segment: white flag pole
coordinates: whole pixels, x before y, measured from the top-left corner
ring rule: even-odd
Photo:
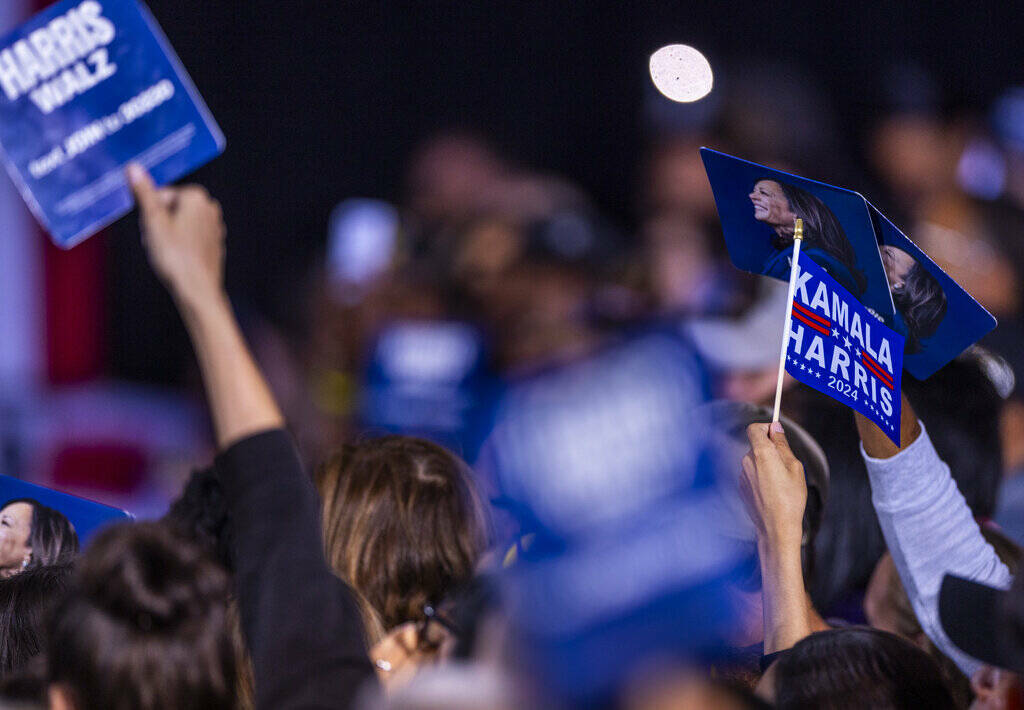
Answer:
[[[801,218],[796,218],[794,232],[794,244],[784,326],[784,330],[781,349],[772,423],[778,422],[780,417],[781,398],[785,371],[785,364],[791,332],[792,314],[798,270],[798,262],[803,236],[803,222]]]

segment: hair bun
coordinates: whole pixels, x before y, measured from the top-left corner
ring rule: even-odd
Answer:
[[[93,543],[93,555],[97,563],[84,570],[78,581],[81,592],[96,606],[114,618],[144,633],[173,629],[192,620],[205,618],[214,606],[224,604],[228,594],[227,574],[193,544],[176,536],[164,526],[156,523],[141,523],[133,525],[121,525],[105,531]]]

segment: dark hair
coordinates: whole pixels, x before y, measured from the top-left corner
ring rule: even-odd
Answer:
[[[67,689],[76,710],[170,710],[174,708],[235,708],[236,659],[226,620],[229,585],[228,575],[196,546],[174,535],[167,527],[157,522],[112,526],[95,538],[78,565],[67,594],[55,609],[48,627],[47,652],[49,682]]]
[[[986,370],[986,359],[990,357],[982,348],[975,346],[948,363],[926,380],[919,380],[904,372],[903,389],[920,420],[926,428],[939,456],[950,468],[952,477],[975,517],[989,518],[994,515],[1002,473],[1002,444],[1000,429],[1003,401]]]
[[[894,305],[903,317],[908,330],[905,348],[905,354],[913,354],[921,351],[920,341],[934,334],[946,315],[947,305],[946,295],[937,278],[916,261],[906,275],[902,287],[892,290]]]
[[[857,261],[855,252],[846,235],[839,220],[824,202],[806,190],[771,178],[762,178],[756,182],[763,180],[770,180],[778,183],[789,203],[791,211],[804,221],[804,248],[816,247],[824,251],[846,266],[855,282],[855,295],[860,295],[866,290],[867,284],[866,278],[856,265]],[[792,238],[786,239],[776,234],[772,241],[776,249],[786,248],[792,244]]]
[[[20,498],[7,501],[0,510],[16,503],[24,503],[30,505],[33,511],[31,527],[27,544],[31,550],[30,560],[24,569],[31,569],[46,565],[66,564],[73,561],[79,550],[79,541],[74,527],[62,513],[31,498]]]
[[[851,710],[863,708],[894,710],[925,708],[936,710],[955,707],[949,691],[945,685],[937,665],[924,651],[896,635],[867,627],[849,627],[815,633],[801,640],[778,660],[775,667],[776,707],[781,710],[798,709]]]
[[[72,569],[69,564],[36,567],[0,580],[0,677],[22,669],[29,660],[41,652],[43,648],[44,616],[50,606],[67,588]]]
[[[323,526],[326,556],[333,569],[361,595],[370,608],[363,607],[369,633],[372,637],[408,621],[424,621],[424,607],[438,608],[455,587],[469,580],[487,543],[489,528],[487,515],[467,465],[447,449],[425,439],[392,435],[344,446],[320,466],[316,474],[316,484],[322,500]]]
[[[233,524],[222,484],[214,467],[193,470],[179,498],[173,501],[161,521],[170,526],[175,533],[195,543],[207,552],[229,572],[233,570],[233,560],[231,552],[233,537]]]

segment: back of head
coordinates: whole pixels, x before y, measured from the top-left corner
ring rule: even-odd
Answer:
[[[476,563],[487,544],[488,526],[486,513],[468,467],[455,454],[427,440],[403,436],[388,436],[344,446],[317,470],[316,482],[323,504],[323,526],[327,559],[337,574],[350,583],[369,605],[377,618],[366,626],[386,631],[408,621],[423,620],[425,606],[438,606],[455,587],[471,578]]]
[[[815,633],[803,639],[778,660],[774,669],[776,706],[781,710],[810,708],[832,710],[869,708],[898,710],[916,708],[951,709],[955,706],[937,665],[923,650],[893,634],[865,627],[851,627]]]
[[[27,662],[42,651],[44,616],[55,598],[59,598],[66,589],[71,573],[71,565],[52,565],[27,569],[19,574],[0,580],[0,676],[6,676],[23,668]]]
[[[48,680],[62,690],[76,710],[170,710],[174,708],[233,708],[236,667],[234,651],[227,632],[226,611],[229,583],[226,573],[195,546],[173,535],[167,528],[155,523],[113,526],[96,537],[78,565],[66,597],[56,607],[48,628]]]

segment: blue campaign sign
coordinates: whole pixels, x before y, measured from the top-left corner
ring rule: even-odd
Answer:
[[[904,366],[917,379],[924,380],[997,326],[996,319],[951,278],[875,207],[869,206],[877,225],[883,260],[893,297],[896,313],[887,323],[906,338]]]
[[[792,309],[792,324],[786,359],[786,369],[793,377],[861,413],[877,424],[898,446],[900,438],[901,377],[903,364],[904,340],[902,335],[885,326],[815,262],[801,253]]]
[[[803,219],[805,236],[802,251],[866,306],[883,317],[890,317],[894,310],[882,263],[871,215],[863,197],[858,193],[776,170],[703,147],[701,153],[713,192],[731,260],[739,269],[788,281],[793,252],[793,228],[796,217]]]
[[[445,445],[466,457],[475,455],[480,436],[481,412],[490,402],[496,385],[487,365],[487,354],[483,337],[479,330],[468,323],[458,321],[406,320],[389,323],[377,335],[371,345],[368,365],[358,407],[359,424],[368,428],[429,438]]]
[[[102,527],[108,524],[132,520],[132,516],[127,512],[83,498],[51,489],[7,476],[0,475],[0,511],[11,502],[16,501],[36,502],[57,511],[69,520],[82,545],[86,544],[93,534]]]
[[[0,142],[8,171],[34,214],[58,245],[68,249],[131,210],[133,200],[122,173],[125,164],[135,161],[148,168],[158,185],[172,182],[222,153],[224,137],[148,9],[134,0],[63,0],[40,13],[0,41]]]

